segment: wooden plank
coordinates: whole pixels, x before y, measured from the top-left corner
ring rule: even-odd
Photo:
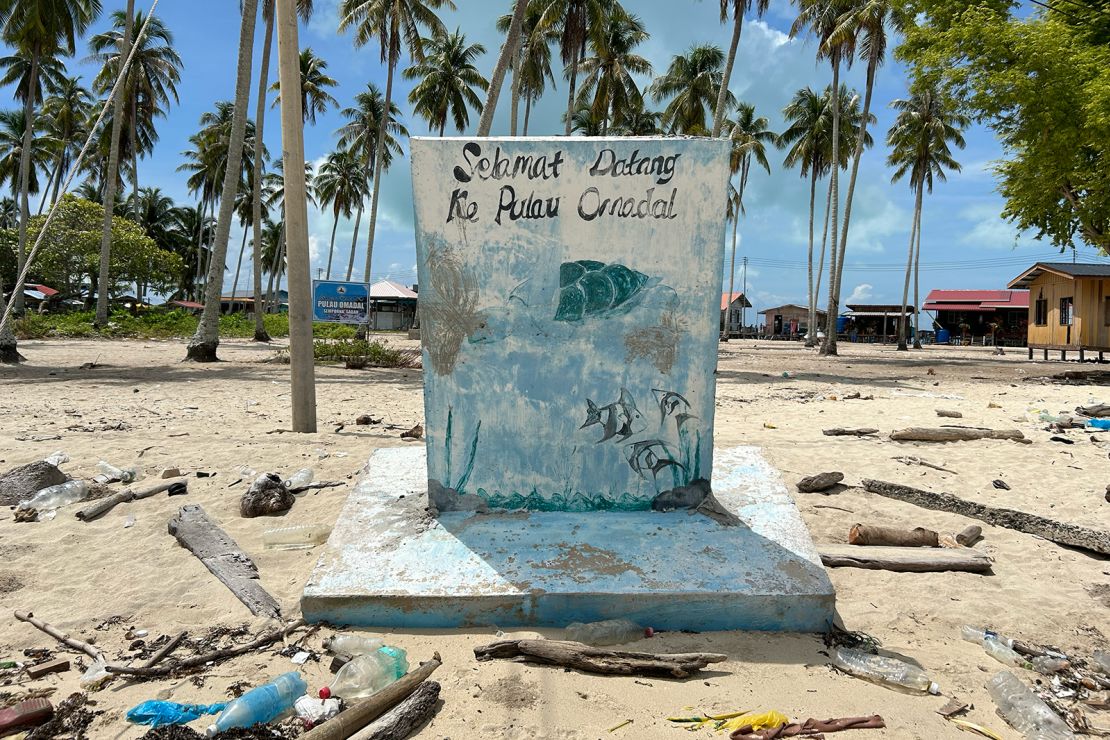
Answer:
[[[1031,443],[1020,430],[999,430],[979,429],[963,427],[941,427],[937,428],[909,428],[895,431],[890,434],[890,439],[896,441],[918,441],[943,443],[961,441],[973,441],[985,439],[1010,440],[1025,443]]]
[[[46,662],[37,664],[26,668],[26,672],[29,677],[33,679],[37,679],[44,675],[57,672],[62,672],[70,670],[70,660],[67,658],[59,658]]]
[[[876,546],[838,545],[819,545],[818,550],[825,567],[847,567],[907,572],[964,571],[981,573],[990,572],[992,563],[989,557],[977,551],[947,548],[926,548],[912,547],[908,548]]]
[[[1105,555],[1110,555],[1110,532],[1088,528],[1010,509],[989,506],[970,501],[945,493],[936,493],[884,481],[866,479],[862,482],[865,490],[878,495],[911,503],[924,508],[950,512],[984,521],[990,524],[1042,537],[1059,544],[1071,546]]]
[[[208,517],[200,505],[191,504],[182,506],[177,516],[170,520],[168,528],[181,545],[196,555],[213,574],[230,589],[243,604],[256,616],[280,617],[280,608],[276,601],[260,584],[258,570],[251,558],[238,546],[236,542]]]

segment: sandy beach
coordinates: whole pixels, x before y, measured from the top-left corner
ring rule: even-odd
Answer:
[[[61,467],[71,476],[93,477],[99,460],[140,468],[149,480],[171,466],[189,475],[187,497],[156,497],[120,506],[96,522],[80,523],[67,506],[51,521],[16,523],[12,509],[0,509],[0,659],[23,660],[27,648],[48,648],[72,659],[74,670],[0,688],[0,701],[33,689],[53,688],[55,704],[75,690],[85,659],[11,615],[22,608],[121,659],[129,655],[128,627],[150,630],[149,640],[187,630],[196,638],[213,628],[246,628],[255,634],[272,625],[255,617],[167,532],[167,522],[183,502],[198,503],[256,560],[264,587],[279,601],[287,618],[298,617],[298,597],[320,550],[274,551],[262,547],[262,531],[282,524],[332,524],[372,449],[405,444],[399,433],[422,421],[422,371],[317,367],[318,434],[289,434],[288,366],[271,362],[279,346],[225,340],[219,365],[183,364],[184,346],[178,342],[22,341],[26,365],[0,368],[0,471],[64,450],[72,460]],[[713,737],[709,729],[688,735],[665,718],[678,714],[776,709],[796,719],[882,714],[888,729],[848,733],[853,739],[963,737],[938,711],[953,695],[975,706],[965,717],[1011,739],[1020,737],[997,716],[984,684],[1002,666],[958,635],[960,624],[988,625],[1004,634],[1082,654],[1110,647],[1110,561],[1018,532],[986,525],[977,549],[994,557],[993,575],[830,569],[843,627],[877,637],[884,648],[917,660],[942,687],[941,697],[903,695],[830,670],[820,636],[749,633],[661,634],[639,646],[653,651],[726,653],[730,660],[687,681],[590,676],[557,668],[473,660],[472,648],[494,638],[498,624],[453,631],[397,631],[386,639],[406,649],[413,663],[441,652],[442,707],[418,737],[549,739]],[[758,445],[782,475],[817,543],[843,543],[857,521],[955,533],[973,521],[868,494],[858,487],[862,477],[898,482],[1105,530],[1110,524],[1110,434],[1066,433],[1075,444],[1055,443],[1035,414],[1110,400],[1106,387],[1048,385],[1026,379],[1077,368],[1074,364],[1030,362],[1020,348],[998,357],[985,348],[933,348],[905,354],[878,345],[841,345],[841,357],[826,359],[793,343],[735,341],[721,345],[717,389],[716,445]],[[86,734],[91,738],[138,738],[144,731],[124,721],[126,709],[154,696],[187,702],[224,701],[232,684],[257,685],[295,667],[277,645],[181,678],[143,682],[118,680],[91,696],[97,714]],[[243,467],[260,472],[313,468],[317,480],[342,480],[345,486],[306,493],[283,518],[241,518],[238,501],[250,480]],[[889,431],[912,426],[940,426],[937,408],[962,412],[961,424],[1023,431],[1032,445],[996,440],[940,445],[889,441]],[[833,495],[796,493],[794,483],[805,475],[834,470],[844,472],[847,489]],[[829,427],[876,427],[881,434],[864,438],[827,438],[821,431]],[[328,680],[328,657],[301,668],[313,691]],[[915,455],[953,472],[902,464],[893,457]],[[301,645],[320,653],[326,627],[305,637]],[[1092,723],[1110,728],[1110,712],[1091,712]],[[363,413],[382,419],[378,425],[355,426]],[[389,338],[390,344],[414,349],[418,343]]]

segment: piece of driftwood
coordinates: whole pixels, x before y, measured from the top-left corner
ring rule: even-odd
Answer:
[[[257,567],[248,555],[217,525],[209,519],[201,506],[193,504],[183,506],[168,525],[169,533],[175,536],[179,543],[198,557],[211,572],[232,591],[254,615],[278,618],[281,609],[276,601],[260,584]]]
[[[958,544],[967,547],[971,547],[980,539],[982,531],[982,527],[975,525],[969,525],[956,535],[955,539]]]
[[[1100,404],[1084,407],[1077,407],[1076,412],[1081,415],[1096,418],[1105,418],[1110,417],[1110,404]]]
[[[187,491],[187,483],[183,481],[167,481],[141,490],[135,491],[128,489],[111,495],[96,501],[75,514],[77,519],[87,522],[95,520],[106,513],[119,504],[148,498],[164,491],[170,491],[170,495],[176,495],[177,491]]]
[[[300,737],[300,740],[346,740],[416,691],[442,663],[439,653],[437,651],[429,661],[421,663],[419,667],[372,695],[352,705],[336,717],[314,728]]]
[[[1010,440],[1025,443],[1031,443],[1020,430],[998,430],[978,429],[963,427],[941,427],[937,428],[908,428],[891,432],[890,439],[896,441],[915,441],[944,443],[962,441],[972,441],[985,439],[1002,440]]]
[[[884,481],[866,479],[862,482],[865,490],[886,497],[904,501],[924,508],[950,512],[977,519],[990,524],[1038,536],[1057,543],[1095,552],[1104,555],[1110,555],[1110,532],[1084,527],[1014,510],[983,505],[945,493],[936,493]]]
[[[841,482],[845,478],[842,472],[825,472],[803,478],[796,485],[798,492],[808,493],[822,492],[832,488]]]
[[[305,619],[298,619],[286,626],[264,634],[249,643],[233,647],[225,648],[179,660],[170,665],[150,665],[150,661],[145,666],[125,666],[109,664],[104,667],[108,673],[148,677],[157,677],[167,675],[175,671],[238,656],[255,650],[277,641],[305,625]]]
[[[563,666],[592,673],[615,675],[637,675],[685,678],[693,675],[710,664],[726,661],[727,655],[712,653],[656,654],[636,652],[616,651],[595,647],[572,641],[524,639],[500,641],[477,647],[473,650],[478,661],[501,659]]]
[[[14,614],[15,618],[28,623],[49,635],[67,646],[84,653],[95,660],[102,660],[103,656],[100,650],[90,643],[73,638],[53,626],[34,617],[33,613],[15,609]]]
[[[412,694],[361,730],[352,735],[350,740],[403,740],[416,732],[434,713],[440,693],[440,683],[433,681],[423,681]]]
[[[854,429],[842,428],[823,429],[824,436],[855,436],[859,437],[877,434],[879,430],[872,428],[858,428]]]
[[[322,481],[320,482],[312,483],[302,486],[291,488],[288,490],[294,494],[299,494],[310,490],[323,489],[334,487],[339,487],[346,484],[342,481]]]
[[[1098,370],[1090,371],[1068,371],[1045,377],[1026,377],[1025,381],[1037,381],[1062,384],[1073,384],[1110,385],[1110,371]]]
[[[147,660],[143,667],[148,668],[154,667],[176,649],[188,634],[184,630],[168,642]]]
[[[937,409],[936,413],[938,417],[947,418],[963,418],[962,413],[954,410]]]
[[[915,456],[897,456],[891,459],[907,465],[916,465],[954,474],[958,474],[957,471],[952,470],[925,460]]]
[[[926,547],[938,547],[938,532],[919,527],[909,530],[877,525],[866,525],[857,523],[850,530],[848,540],[850,545],[867,546]]]
[[[818,549],[823,563],[826,567],[846,567],[903,572],[963,571],[984,573],[991,570],[991,560],[986,555],[973,550],[940,548],[863,547],[852,545],[820,545]]]

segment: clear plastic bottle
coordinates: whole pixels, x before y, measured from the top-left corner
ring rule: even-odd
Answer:
[[[206,733],[209,738],[221,732],[238,727],[248,727],[273,720],[292,708],[297,699],[307,692],[307,684],[298,672],[289,672],[278,677],[271,682],[251,690],[229,704],[212,725],[208,727]]]
[[[136,481],[139,476],[136,468],[118,468],[105,461],[101,460],[98,464],[98,469],[102,474],[126,484]]]
[[[95,691],[101,689],[111,678],[113,675],[106,670],[105,662],[98,660],[92,663],[79,680],[79,685],[87,691]]]
[[[622,644],[635,641],[651,635],[652,631],[628,619],[622,618],[588,623],[572,623],[566,627],[566,638],[569,640],[595,646]]]
[[[836,648],[832,654],[833,664],[845,672],[857,677],[890,687],[900,687],[914,693],[922,693],[939,694],[939,687],[921,668],[890,657],[870,654],[859,650],[847,648]]]
[[[1032,670],[1033,666],[1027,659],[994,637],[987,637],[982,643],[985,650],[989,655],[999,662],[1009,666]]]
[[[1092,656],[1092,663],[1105,674],[1110,675],[1110,651],[1094,650]]]
[[[47,462],[59,468],[62,464],[69,462],[70,458],[66,452],[62,450],[58,450],[53,453],[44,459]]]
[[[327,699],[334,696],[349,701],[370,696],[405,675],[408,669],[407,657],[404,650],[392,646],[384,645],[375,651],[355,657],[338,671],[328,686],[322,688],[319,693],[320,699]]]
[[[18,509],[34,509],[40,512],[52,510],[68,504],[83,500],[88,493],[88,483],[83,480],[72,480],[39,490],[33,497],[22,502],[18,505]]]
[[[297,549],[306,549],[321,544],[327,540],[332,528],[326,525],[296,525],[267,530],[263,532],[263,542],[266,549],[292,550]]]
[[[1033,670],[1045,675],[1052,675],[1070,667],[1070,663],[1067,659],[1058,658],[1048,655],[1032,658],[1031,662]]]
[[[1075,737],[1064,721],[1057,715],[1029,688],[1009,671],[1001,671],[988,682],[987,689],[1000,714],[1011,726],[1030,740],[1069,740]]]
[[[1009,648],[1013,648],[1013,639],[1002,636],[990,629],[973,627],[968,625],[963,625],[960,631],[963,640],[976,644],[982,645],[985,639],[991,638]]]
[[[384,641],[380,638],[348,633],[339,633],[324,640],[323,645],[324,649],[336,654],[341,654],[349,656],[356,656],[374,652],[384,646]]]
[[[290,478],[284,481],[286,487],[291,490],[309,485],[313,481],[314,473],[311,468],[302,468],[293,473]]]

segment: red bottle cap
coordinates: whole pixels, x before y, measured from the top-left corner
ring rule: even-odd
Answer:
[[[328,700],[331,696],[331,691],[329,687],[325,686],[319,690],[319,698],[323,700]]]
[[[649,638],[654,636],[654,629],[650,627],[646,627],[644,631],[645,637]]]

